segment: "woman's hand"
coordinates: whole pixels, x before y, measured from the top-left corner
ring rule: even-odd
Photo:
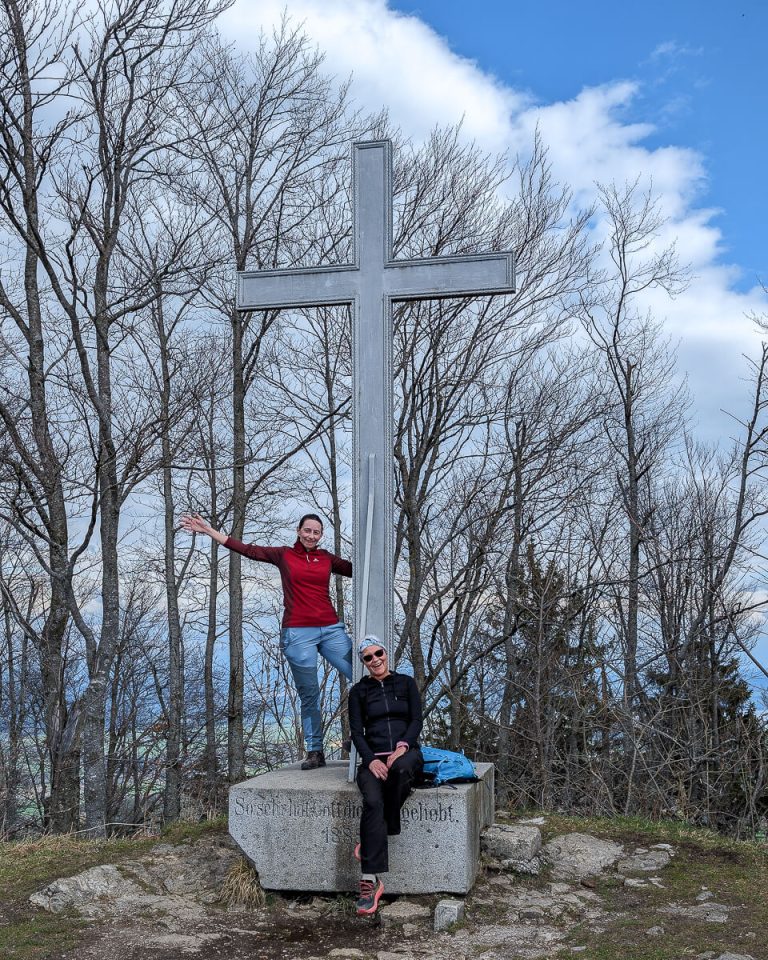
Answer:
[[[181,515],[181,526],[186,532],[193,533],[208,534],[212,528],[198,513]]]
[[[368,768],[373,775],[377,778],[384,781],[387,779],[389,770],[388,765],[376,758],[369,764]]]
[[[386,763],[387,769],[391,768],[392,764],[400,757],[406,753],[408,748],[404,746],[398,746],[395,751],[391,753],[387,759]]]
[[[226,541],[227,537],[208,524],[198,513],[182,515],[180,519],[181,528],[187,532],[193,534],[201,534],[209,536],[222,544]]]

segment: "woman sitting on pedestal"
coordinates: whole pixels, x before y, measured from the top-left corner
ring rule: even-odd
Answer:
[[[380,875],[388,871],[388,836],[400,834],[400,811],[423,767],[423,759],[417,742],[422,726],[422,707],[418,688],[413,677],[389,670],[387,652],[376,636],[368,635],[359,643],[358,654],[369,672],[349,692],[349,719],[352,739],[362,762],[356,779],[364,800],[359,833],[361,841],[354,853],[361,862],[362,874],[356,912],[362,915],[375,913],[384,888]]]

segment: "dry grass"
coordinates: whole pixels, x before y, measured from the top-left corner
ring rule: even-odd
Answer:
[[[220,899],[223,903],[248,907],[253,909],[263,907],[266,903],[266,895],[260,884],[258,874],[254,868],[242,857],[230,870],[224,882],[220,895]]]
[[[92,866],[135,858],[152,849],[159,839],[172,843],[191,841],[209,833],[223,831],[226,823],[221,820],[199,824],[177,823],[165,830],[160,837],[140,830],[134,838],[92,839],[76,833],[57,835],[52,834],[24,840],[0,842],[0,958],[12,957],[16,960],[39,960],[62,955],[65,949],[73,948],[87,935],[88,923],[75,915],[50,914],[38,909],[31,909],[27,901],[28,896],[56,878],[71,876]]]

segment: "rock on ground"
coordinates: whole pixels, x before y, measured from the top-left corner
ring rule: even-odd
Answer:
[[[140,874],[146,883],[160,892],[174,895],[199,897],[218,892],[233,865],[240,859],[241,855],[232,842],[225,838],[205,839],[194,843],[177,845],[159,844],[140,863],[133,861],[125,865]]]
[[[71,907],[77,910],[85,917],[91,919],[101,916],[108,912],[119,914],[133,910],[137,901],[145,894],[142,888],[132,880],[124,876],[116,866],[110,864],[90,868],[72,877],[56,880],[28,898],[31,903],[50,912],[59,913]],[[108,903],[112,911],[105,909]]]
[[[523,956],[532,960],[536,958],[550,958],[553,954],[552,948],[566,937],[566,932],[558,927],[541,924],[532,925],[513,924],[491,924],[472,930],[460,930],[451,937],[451,945],[470,956],[481,956],[490,959],[505,960],[510,957]]]
[[[546,844],[543,849],[543,856],[552,866],[552,874],[555,879],[579,879],[600,873],[601,871],[614,865],[622,856],[624,849],[622,845],[608,840],[603,840],[583,833],[571,833],[557,837]]]
[[[700,955],[701,960],[753,960],[753,957],[749,955],[737,954],[728,952],[715,956],[714,952],[709,953],[711,954]]]
[[[631,855],[618,861],[615,869],[622,874],[628,874],[638,872],[648,872],[652,873],[664,868],[670,863],[672,855],[670,851],[663,849],[652,849],[648,850],[638,849]]]
[[[87,919],[118,917],[129,915],[162,914],[181,920],[194,920],[203,915],[202,904],[213,902],[218,897],[225,877],[239,856],[226,839],[215,838],[192,845],[159,844],[144,859],[94,867],[72,877],[56,880],[30,897],[31,904],[52,912],[60,912],[71,907]]]
[[[689,919],[700,920],[713,923],[727,923],[729,919],[729,913],[735,908],[711,901],[697,903],[691,906],[687,906],[674,903],[662,908],[662,912],[667,914],[685,917]]]
[[[481,849],[489,856],[497,860],[527,861],[533,859],[542,848],[541,833],[537,826],[495,824],[483,832],[481,839]]]
[[[438,902],[435,909],[434,918],[434,930],[438,932],[444,930],[463,919],[464,915],[464,905],[463,901],[452,899],[446,899]]]
[[[383,924],[402,924],[427,919],[432,915],[429,907],[402,899],[400,899],[392,903],[380,907],[378,912]]]

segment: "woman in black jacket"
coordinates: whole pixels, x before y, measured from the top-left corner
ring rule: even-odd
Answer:
[[[376,636],[368,635],[360,642],[358,654],[370,673],[351,688],[349,696],[349,714],[351,737],[362,761],[356,779],[364,799],[360,828],[361,841],[354,853],[361,860],[362,874],[357,910],[358,914],[374,914],[385,887],[379,875],[388,871],[388,836],[400,834],[400,810],[411,792],[412,784],[423,768],[423,759],[417,742],[422,726],[422,708],[418,689],[413,677],[389,670],[387,652]]]

